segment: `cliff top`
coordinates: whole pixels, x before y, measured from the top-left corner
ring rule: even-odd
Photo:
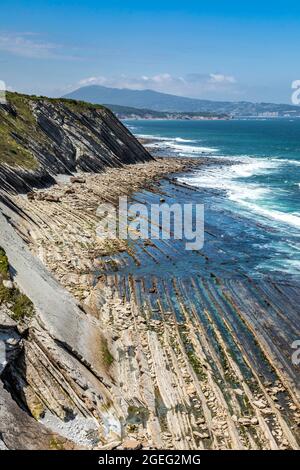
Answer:
[[[30,191],[35,185],[40,186],[53,183],[53,176],[60,173],[71,174],[78,171],[93,172],[100,172],[106,167],[116,167],[128,163],[142,162],[151,159],[150,155],[121,122],[114,115],[110,110],[102,106],[64,98],[51,98],[25,95],[7,92],[7,104],[0,104],[0,185],[6,189],[11,188],[24,191]]]

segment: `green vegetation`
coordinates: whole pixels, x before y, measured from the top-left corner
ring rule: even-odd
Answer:
[[[8,277],[9,269],[9,265],[7,257],[5,252],[0,246],[0,278],[5,279],[9,278]]]
[[[51,437],[49,444],[50,449],[53,450],[64,450],[64,442],[57,437],[56,436],[52,436],[54,437]]]
[[[105,109],[105,106],[98,104],[89,103],[81,100],[70,99],[66,98],[50,98],[45,96],[29,95],[12,92],[7,92],[7,98],[9,103],[16,105],[21,102],[29,103],[31,101],[46,101],[50,103],[60,103],[71,109],[75,111],[85,111],[95,109]]]
[[[188,333],[187,326],[184,324],[178,326],[181,339],[185,348],[186,352],[187,355],[190,363],[195,372],[200,379],[204,379],[206,378],[206,374],[200,361],[196,354],[193,346],[190,341]]]
[[[0,164],[3,163],[13,167],[21,166],[23,168],[29,170],[36,170],[39,164],[33,153],[30,151],[29,142],[33,141],[42,148],[49,147],[47,137],[37,124],[35,117],[32,111],[32,104],[36,101],[46,101],[50,103],[59,103],[67,107],[70,111],[79,113],[91,111],[97,109],[103,109],[103,106],[83,102],[70,99],[39,97],[32,95],[31,96],[17,93],[6,92],[8,104],[13,107],[9,109],[0,104]]]
[[[9,265],[7,257],[4,250],[0,246],[0,305],[5,304],[9,305],[9,309],[12,313],[12,318],[17,321],[25,320],[23,319],[27,318],[31,318],[34,313],[34,307],[30,299],[16,288],[15,287],[9,288],[4,285],[3,282],[10,279],[9,272]]]
[[[13,308],[12,306],[13,318],[17,321],[19,321],[25,318],[28,318],[32,316],[34,312],[34,308],[32,303],[30,299],[25,295],[21,293],[17,290],[15,288],[15,291],[13,299]]]
[[[114,359],[112,355],[109,350],[107,340],[106,338],[103,338],[101,344],[101,352],[103,363],[108,369],[113,363],[114,361]]]
[[[1,281],[0,288],[0,305],[5,304],[9,304],[9,309],[12,313],[12,318],[18,322],[25,319],[25,318],[29,318],[33,316],[34,312],[34,307],[32,303],[28,297],[20,292],[17,288],[8,288],[4,286]]]
[[[36,123],[31,111],[28,100],[21,95],[13,93],[8,93],[7,95],[9,103],[13,106],[15,113],[9,113],[5,112],[4,108],[0,106],[0,163],[5,163],[11,166],[21,166],[24,168],[33,170],[37,168],[38,162],[31,153],[24,145],[23,142],[27,135],[33,138],[36,132]]]
[[[30,405],[30,410],[32,415],[37,421],[42,417],[43,417],[45,412],[45,408],[43,404],[39,401],[34,404],[35,405]]]

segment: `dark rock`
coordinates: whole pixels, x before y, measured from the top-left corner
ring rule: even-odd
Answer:
[[[44,197],[45,202],[46,201],[53,202],[60,202],[60,197],[56,195],[50,194],[46,194]]]
[[[78,177],[74,176],[70,178],[70,182],[73,183],[77,183],[84,184],[86,181],[86,179],[82,177]]]

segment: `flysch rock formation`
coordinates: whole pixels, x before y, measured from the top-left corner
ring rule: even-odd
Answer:
[[[94,315],[93,308],[83,303],[85,293],[90,287],[92,273],[88,274],[89,262],[84,256],[77,259],[78,250],[85,252],[83,240],[89,240],[91,255],[108,247],[95,239],[96,203],[101,201],[100,194],[107,195],[112,202],[120,194],[126,194],[129,188],[133,191],[147,185],[154,179],[175,170],[185,169],[186,163],[170,160],[163,162],[152,162],[148,165],[142,164],[128,165],[128,169],[112,169],[104,174],[84,176],[88,182],[90,178],[94,189],[99,191],[99,197],[88,189],[89,199],[86,192],[86,183],[77,177],[70,183],[63,183],[35,193],[34,199],[21,196],[10,195],[10,205],[1,203],[0,226],[0,239],[13,271],[13,278],[19,287],[33,302],[36,312],[22,340],[22,350],[19,359],[10,364],[5,375],[5,382],[13,388],[12,394],[19,397],[36,419],[68,438],[72,438],[77,445],[84,445],[89,448],[118,446],[124,437],[124,429],[131,401],[120,403],[116,378],[110,367],[110,353],[108,348],[114,335],[110,328],[104,328],[104,324]],[[68,206],[70,201],[75,213],[64,216],[70,231],[67,236],[70,244],[64,248],[67,258],[62,263],[77,264],[72,269],[76,296],[64,289],[65,283],[51,274],[44,255],[51,256],[51,246],[38,256],[30,242],[36,238],[35,231],[47,225],[41,221],[44,216],[50,222],[48,210],[44,207],[41,214],[36,218],[35,211],[45,203],[56,211],[57,205],[55,201],[64,199]],[[74,215],[82,203],[92,204],[95,210],[91,212],[87,209],[90,220],[81,210],[79,216]],[[59,247],[66,234],[62,225],[57,232],[58,238],[49,238]],[[86,273],[81,282],[76,272],[81,270],[82,262]],[[85,200],[78,200],[78,206],[73,205],[79,192]],[[32,214],[26,213],[26,204],[31,206]],[[116,241],[116,250],[125,248]],[[75,259],[71,253],[72,247],[76,247]],[[85,429],[89,438],[81,437]],[[120,180],[120,187],[117,183],[117,176],[123,176]],[[39,243],[34,248],[40,247]]]
[[[28,329],[21,334],[20,347],[16,348],[15,355],[7,347],[8,342],[16,341],[16,326],[11,326],[11,337],[7,337],[7,328],[1,316],[1,332],[4,327],[6,332],[0,335],[3,360],[1,371],[2,384],[0,416],[3,445],[12,448],[55,448],[55,440],[50,431],[39,441],[32,435],[16,430],[16,438],[14,442],[10,423],[19,422],[19,427],[30,425],[38,433],[39,427],[33,418],[25,420],[30,414],[37,419],[45,415],[45,408],[64,421],[78,416],[86,418],[89,422],[86,432],[91,438],[83,438],[79,431],[73,435],[75,443],[88,446],[120,439],[121,429],[118,410],[114,407],[110,395],[110,381],[102,364],[101,349],[102,333],[96,319],[86,314],[71,295],[57,282],[41,262],[31,254],[27,246],[13,228],[11,221],[18,218],[19,207],[12,204],[11,194],[18,192],[29,193],[33,188],[48,186],[56,182],[55,178],[62,174],[78,182],[78,172],[100,172],[106,167],[121,167],[126,164],[151,160],[151,156],[110,111],[102,107],[66,100],[52,100],[8,93],[8,103],[0,105],[0,129],[1,137],[0,160],[0,191],[1,195],[0,230],[0,246],[4,249],[9,260],[13,280],[34,304],[36,314]],[[33,394],[28,382],[33,381],[39,393]],[[46,422],[54,427],[59,425],[47,416]],[[69,448],[63,437],[57,443]],[[19,415],[15,399],[22,402]],[[65,434],[72,435],[72,430],[67,430]],[[12,398],[5,404],[9,396],[9,389]],[[59,432],[64,435],[64,428]]]
[[[78,171],[98,172],[107,167],[120,167],[125,164],[152,160],[151,156],[114,115],[111,111],[101,106],[68,100],[31,97],[14,93],[7,93],[7,104],[0,104],[0,134],[1,138],[0,153],[0,177],[1,189],[14,190],[28,192],[34,187],[42,187],[46,185],[55,183],[55,176],[59,174],[72,174]]]
[[[113,407],[118,410],[122,432],[120,441],[114,435],[104,446],[125,446],[129,445],[160,448],[191,449],[258,449],[299,448],[299,392],[297,388],[297,375],[286,357],[286,343],[295,335],[297,310],[297,288],[265,282],[258,283],[234,279],[226,280],[211,278],[208,270],[208,279],[192,275],[177,276],[175,269],[179,249],[168,242],[141,241],[133,246],[121,240],[100,240],[95,231],[98,221],[96,213],[99,202],[116,202],[118,196],[148,188],[135,198],[147,197],[158,201],[168,197],[169,188],[173,187],[179,197],[186,189],[173,183],[148,186],[154,174],[162,176],[169,171],[182,168],[182,163],[169,159],[143,164],[131,165],[122,169],[111,169],[100,175],[86,175],[85,183],[63,183],[39,192],[33,200],[19,196],[12,196],[12,203],[20,209],[19,219],[11,213],[15,227],[30,249],[76,299],[86,313],[95,319],[95,325],[104,334],[104,341],[99,343]],[[136,268],[154,265],[153,270],[140,275],[133,269],[125,270],[130,258]],[[31,374],[27,374],[33,396],[48,396],[31,378]],[[175,271],[162,278],[159,277],[159,265],[169,263]],[[51,404],[42,405],[55,416],[62,418],[54,398]],[[53,418],[49,420],[47,410],[45,423],[54,424]],[[41,369],[40,365],[31,359],[36,369]],[[47,198],[51,194],[59,203]],[[19,381],[18,371],[15,375],[15,382]],[[59,359],[55,356],[51,359],[54,363]],[[290,306],[285,304],[288,295]]]
[[[180,249],[166,241],[143,241],[130,244],[123,240],[104,240],[97,236],[97,207],[105,201],[116,205],[119,195],[136,194],[157,202],[176,194],[181,198],[185,190],[170,179],[166,186],[157,180],[173,172],[179,172],[200,164],[197,160],[152,159],[126,130],[109,114],[109,123],[105,110],[86,109],[86,104],[31,98],[29,121],[38,127],[36,145],[26,144],[26,148],[38,163],[39,170],[29,165],[27,152],[21,154],[28,168],[10,167],[9,184],[3,185],[0,206],[0,244],[8,257],[11,281],[34,302],[34,316],[19,322],[11,320],[10,305],[2,305],[0,340],[2,347],[0,386],[0,447],[5,448],[78,448],[99,449],[122,448],[225,449],[295,449],[299,447],[299,394],[296,377],[285,355],[285,346],[296,328],[296,287],[219,279],[209,274],[209,257],[199,254],[208,277],[179,275],[175,271],[159,278],[160,263],[175,268]],[[71,159],[66,159],[57,142],[62,130],[64,142],[73,147]],[[129,262],[138,267],[155,265],[151,275],[127,268]],[[28,118],[16,97],[13,109]],[[2,162],[1,176],[7,175],[7,162]],[[48,151],[39,159],[46,138]],[[48,165],[48,158],[58,160],[58,164]],[[87,142],[90,131],[94,140]],[[40,119],[37,110],[47,117]],[[290,307],[286,306],[286,298],[290,298]],[[40,180],[37,171],[44,173]]]

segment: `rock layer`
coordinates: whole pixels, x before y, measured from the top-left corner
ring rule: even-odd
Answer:
[[[297,333],[297,286],[288,283],[280,285],[266,280],[258,282],[241,277],[222,279],[209,270],[209,261],[203,253],[196,254],[206,267],[201,275],[178,274],[175,269],[182,253],[179,246],[168,241],[137,241],[133,244],[118,240],[110,241],[98,239],[96,233],[98,204],[102,202],[116,203],[118,195],[147,188],[134,196],[136,202],[167,200],[175,194],[189,198],[187,189],[172,182],[149,186],[149,179],[182,167],[183,163],[163,159],[153,163],[135,165],[119,170],[112,169],[101,175],[86,175],[85,182],[75,183],[76,192],[69,191],[75,184],[61,184],[43,192],[32,201],[19,196],[12,198],[13,203],[20,208],[22,216],[14,220],[15,226],[34,254],[38,256],[64,287],[76,298],[95,329],[103,333],[103,338],[98,340],[106,380],[104,385],[112,403],[110,410],[111,434],[106,443],[103,437],[106,417],[102,406],[102,415],[96,415],[100,402],[93,403],[94,396],[84,397],[82,384],[78,384],[74,367],[60,349],[62,345],[53,342],[46,331],[33,330],[25,345],[30,397],[25,400],[30,405],[38,397],[44,397],[42,406],[58,417],[66,419],[66,410],[88,417],[95,417],[102,432],[102,440],[95,445],[115,445],[123,440],[125,446],[130,442],[137,446],[182,449],[258,449],[299,448],[299,396],[297,372],[289,363],[286,353],[290,338]],[[87,380],[86,365],[75,358],[77,371]],[[160,266],[172,266],[172,274],[160,275]],[[18,367],[11,372],[17,379],[27,375]],[[89,378],[88,392],[99,384],[99,378],[94,376],[95,383]],[[43,380],[40,384],[34,376],[34,370],[40,370]],[[58,203],[45,198],[46,193],[59,197]],[[121,431],[114,434],[118,421]],[[61,387],[65,399],[60,399]],[[291,305],[287,309],[287,297]]]
[[[107,109],[101,106],[91,105],[70,100],[61,100],[33,97],[11,93],[7,94],[8,104],[0,104],[0,134],[3,148],[0,146],[0,188],[9,191],[13,190],[28,192],[34,187],[39,187],[55,183],[55,175],[76,173],[77,171],[98,172],[107,167],[120,167],[125,164],[152,160],[151,156],[122,123]]]

